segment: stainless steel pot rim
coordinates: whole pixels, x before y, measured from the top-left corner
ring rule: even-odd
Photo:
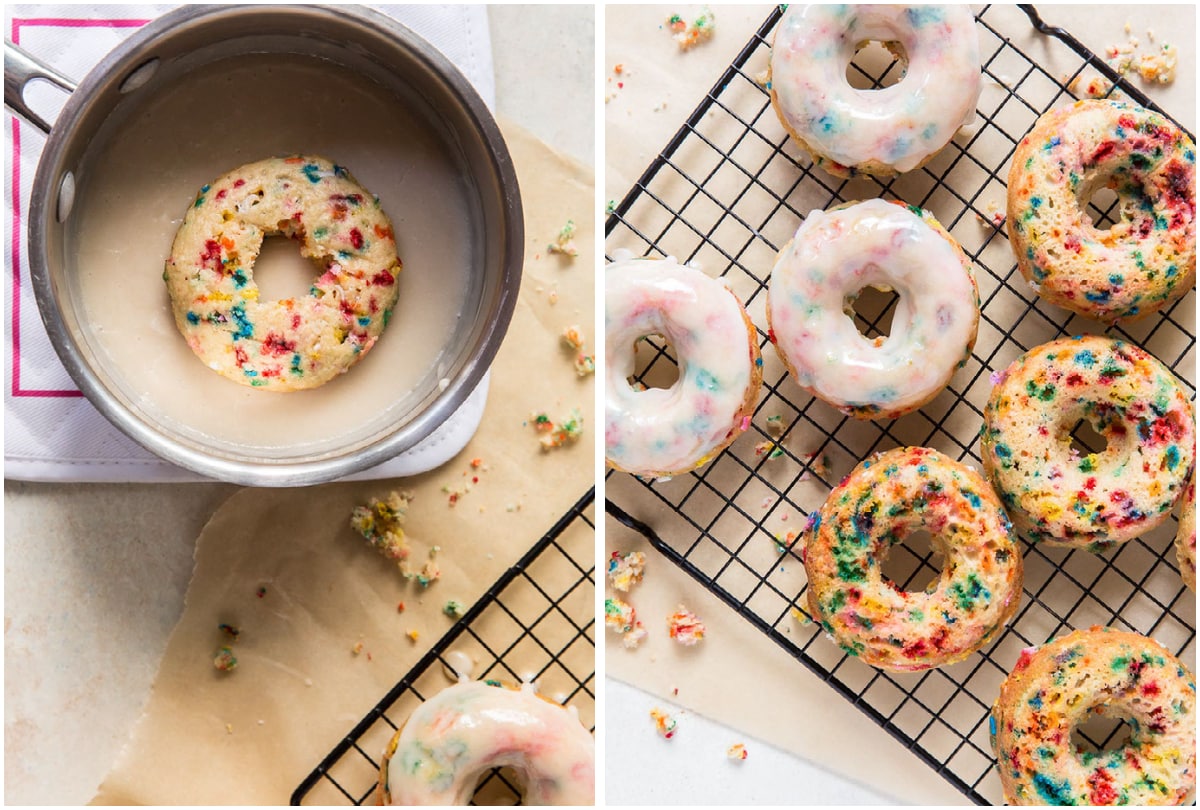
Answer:
[[[471,83],[442,53],[397,20],[364,7],[316,5],[268,6],[240,5],[232,6],[184,6],[168,12],[134,32],[95,66],[68,98],[46,142],[35,174],[29,216],[29,256],[32,285],[46,331],[63,365],[86,398],[120,430],[162,458],[203,475],[240,484],[262,486],[298,486],[321,483],[374,467],[413,447],[457,411],[480,382],[494,358],[514,312],[521,273],[524,233],[523,216],[515,169],[496,121]],[[490,160],[490,169],[501,192],[500,226],[503,243],[499,300],[468,361],[430,405],[390,433],[367,446],[340,455],[275,461],[240,460],[198,450],[148,423],[126,408],[94,375],[57,313],[57,304],[47,255],[45,222],[52,214],[52,189],[65,168],[61,164],[75,125],[98,86],[137,67],[147,46],[172,28],[212,17],[260,12],[276,14],[289,11],[321,15],[381,30],[444,81],[473,126]]]

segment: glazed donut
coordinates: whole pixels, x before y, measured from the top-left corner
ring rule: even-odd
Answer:
[[[1195,505],[1195,473],[1189,481],[1182,500],[1177,533],[1175,542],[1178,561],[1182,579],[1191,590],[1196,591],[1196,538],[1194,509]]]
[[[1003,685],[989,717],[989,729],[1006,802],[1017,805],[1178,805],[1187,802],[1196,784],[1196,716],[1194,679],[1181,662],[1164,647],[1140,634],[1101,627],[1069,633],[1038,648],[1025,649]],[[1106,716],[1125,719],[1132,730],[1127,745],[1105,752],[1080,752],[1071,742],[1072,729],[1086,721],[1090,711],[1102,707]]]
[[[910,447],[878,453],[860,464],[830,493],[821,509],[813,514],[804,535],[804,564],[808,579],[807,598],[813,617],[840,647],[871,665],[893,671],[915,671],[957,662],[989,642],[1013,616],[1019,604],[1023,574],[1022,556],[1013,531],[989,485],[977,472],[931,449]],[[891,547],[921,528],[928,531],[945,562],[939,578],[922,592],[906,593],[882,576],[881,566]]]
[[[379,805],[439,806],[468,804],[480,779],[492,768],[509,767],[516,772],[525,805],[590,805],[594,803],[594,738],[580,722],[577,713],[537,694],[530,685],[515,687],[493,682],[463,680],[421,704],[393,736],[384,753],[376,796]]]
[[[321,157],[294,156],[264,160],[240,167],[204,186],[189,208],[176,235],[164,273],[177,326],[194,353],[213,371],[242,384],[273,391],[293,391],[317,387],[347,370],[374,345],[389,318],[398,294],[397,276],[401,269],[391,225],[377,200],[340,167]],[[263,302],[251,271],[266,236],[278,233],[299,241],[301,253],[325,268],[305,297]]]
[[[842,205],[826,212],[812,211],[780,254],[770,276],[767,312],[770,337],[782,361],[801,387],[839,410],[857,418],[894,418],[916,409],[937,395],[970,355],[976,336],[979,313],[978,293],[970,263],[957,243],[928,211],[898,202],[876,199]],[[889,337],[865,338],[853,323],[850,305],[858,293],[867,286],[895,290],[899,295]]]
[[[1175,377],[1151,355],[1132,345],[1097,335],[1058,339],[1028,351],[998,375],[985,409],[980,449],[984,467],[1015,525],[1036,540],[1052,544],[1102,551],[1151,530],[1169,517],[1193,470],[1196,448],[1192,404]],[[1069,432],[1079,420],[1086,420],[1108,441],[1104,451],[1080,457],[1071,449]]]
[[[606,353],[605,446],[607,464],[615,469],[644,476],[674,476],[702,466],[749,426],[762,378],[762,365],[755,328],[738,299],[722,282],[670,259],[628,259],[609,264],[605,273],[605,349]],[[673,346],[680,371],[672,388],[635,390],[627,380],[635,372],[635,347],[640,338],[658,333]]]
[[[960,127],[973,122],[982,86],[978,35],[970,8],[964,5],[895,6],[891,5],[791,5],[778,23],[770,56],[770,94],[773,106],[785,130],[829,173],[845,178],[860,172],[883,177],[916,169],[947,144]],[[868,41],[879,41],[908,65],[898,84],[877,90],[857,90],[848,83],[845,72],[858,48]]]
[[[1045,112],[1016,148],[1008,179],[1007,230],[1021,273],[1048,302],[1109,324],[1122,320],[1132,320],[1160,310],[1186,293],[1193,286],[1196,266],[1195,181],[1195,145],[1187,135],[1163,116],[1126,102],[1110,100],[1080,100],[1072,106]],[[1096,190],[1105,186],[1118,192],[1122,218],[1108,230],[1097,230],[1083,208]]]

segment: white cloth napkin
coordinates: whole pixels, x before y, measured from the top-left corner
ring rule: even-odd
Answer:
[[[112,426],[80,393],[56,356],[40,320],[30,281],[26,233],[32,182],[45,140],[40,131],[6,112],[5,133],[6,278],[5,291],[5,478],[50,481],[198,481],[203,477],[159,459]],[[79,81],[112,49],[144,22],[161,15],[175,5],[6,5],[5,34],[19,46],[71,78]],[[398,20],[432,43],[470,79],[489,108],[494,108],[495,82],[487,14],[485,6],[380,6],[372,6]],[[439,466],[460,451],[477,429],[486,399],[486,377],[455,414],[422,443],[383,464],[351,477],[378,478],[412,475]],[[66,100],[64,94],[39,82],[30,86],[25,99],[51,122]]]

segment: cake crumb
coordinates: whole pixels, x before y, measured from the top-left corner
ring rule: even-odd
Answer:
[[[560,230],[554,242],[547,246],[547,251],[552,254],[557,254],[565,256],[571,259],[577,257],[579,253],[574,241],[576,227],[573,220],[568,219],[566,223]]]
[[[455,599],[449,599],[443,607],[443,612],[448,616],[452,618],[460,618],[465,614],[464,606],[461,602]]]
[[[409,505],[413,497],[411,492],[392,491],[383,499],[373,499],[365,506],[356,506],[351,514],[350,525],[356,531],[373,547],[388,560],[403,561],[408,557],[410,551],[402,526],[406,518]]]
[[[595,360],[594,356],[580,352],[576,357],[574,364],[575,369],[578,376],[583,377],[595,373]]]
[[[238,662],[232,650],[229,646],[222,646],[219,649],[213,661],[214,668],[222,672],[230,672],[237,668]]]
[[[765,440],[758,443],[754,446],[754,452],[756,457],[765,457],[769,460],[777,459],[784,455],[784,451],[780,445],[774,441],[769,440]]]
[[[656,707],[650,710],[650,715],[654,722],[656,729],[660,736],[668,740],[672,739],[676,731],[677,723],[676,719],[660,708]]]
[[[413,629],[409,629],[405,634],[408,639],[413,643],[417,642],[420,636],[419,630]]]
[[[640,645],[649,636],[641,621],[636,621],[634,628],[622,635],[622,644],[627,649],[637,649]]]
[[[675,612],[668,617],[668,629],[670,638],[685,646],[693,646],[704,638],[706,630],[704,623],[693,613],[687,609],[684,605],[680,604]]]
[[[636,618],[636,611],[631,605],[617,598],[605,598],[605,624],[607,628],[621,634],[627,634],[635,628]]]
[[[564,346],[575,351],[581,350],[586,342],[579,325],[572,325],[564,328],[561,334],[561,340]]]
[[[809,614],[799,607],[792,607],[790,611],[791,616],[802,626],[807,626],[812,624],[813,620]]]
[[[582,436],[583,428],[583,418],[579,408],[574,408],[566,419],[560,423],[556,423],[543,411],[535,413],[530,419],[536,431],[540,433],[539,440],[543,451],[561,447],[567,443],[576,441]]]
[[[1168,84],[1174,81],[1178,62],[1178,51],[1168,43],[1163,43],[1158,52],[1140,55],[1137,65],[1138,72],[1143,81],[1151,83]]]
[[[735,743],[726,750],[726,757],[729,759],[739,761],[744,761],[749,756],[744,743]]]
[[[234,730],[232,723],[226,723],[225,726],[226,733],[232,735]]]
[[[672,14],[667,21],[667,25],[680,50],[685,52],[698,45],[711,39],[715,31],[715,16],[710,8],[706,6],[700,16],[689,26],[685,19],[680,14]]]
[[[351,651],[353,655],[357,656],[361,654],[364,648],[364,644],[362,641],[358,641],[352,646]]]
[[[1087,76],[1080,74],[1070,81],[1067,89],[1076,96],[1097,99],[1107,97],[1113,88],[1113,82],[1098,74]]]
[[[610,557],[607,570],[607,576],[613,588],[622,592],[628,592],[632,586],[641,582],[644,575],[645,553],[636,551],[623,554],[618,551],[613,551]]]

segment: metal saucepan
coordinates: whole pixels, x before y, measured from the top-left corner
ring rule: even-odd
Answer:
[[[6,43],[5,104],[49,135],[33,183],[28,239],[31,276],[41,317],[62,363],[89,401],[118,428],[158,456],[204,475],[250,485],[293,486],[327,481],[374,466],[416,445],[455,412],[482,379],[508,327],[517,298],[523,258],[523,217],[515,171],[498,127],[474,88],[441,53],[397,21],[369,9],[345,6],[183,6],[140,28],[108,55],[77,85]],[[460,169],[468,203],[463,232],[471,257],[462,312],[441,353],[436,385],[414,393],[402,413],[386,413],[347,437],[271,449],[238,447],[210,441],[146,407],[122,382],[121,371],[99,357],[78,295],[78,268],[71,231],[75,207],[89,180],[88,167],[107,124],[119,120],[147,94],[169,94],[177,81],[220,61],[263,53],[336,65],[380,86],[430,120]],[[26,107],[21,95],[26,84],[39,77],[72,92],[52,128]],[[186,145],[180,145],[179,161],[188,161]],[[252,392],[269,397],[293,397],[298,395]]]

